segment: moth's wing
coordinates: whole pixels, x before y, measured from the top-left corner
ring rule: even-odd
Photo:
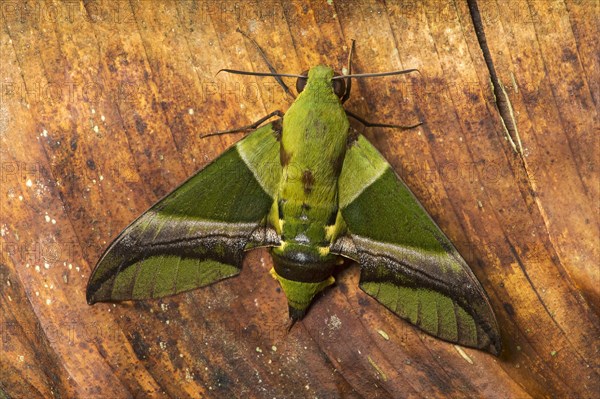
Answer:
[[[112,301],[153,298],[174,294],[206,285],[239,274],[245,248],[277,244],[280,238],[266,224],[266,217],[271,207],[281,174],[279,159],[279,145],[273,126],[269,124],[254,131],[153,206],[125,229],[114,241],[100,259],[88,283],[87,290],[87,300],[90,304],[100,301]]]
[[[358,140],[348,149],[339,181],[339,204],[348,233],[333,243],[332,252],[357,260],[361,266],[360,288],[397,315],[435,336],[454,343],[486,350],[497,355],[501,349],[501,341],[496,320],[486,294],[477,279],[454,247],[382,156],[364,137],[360,136]]]

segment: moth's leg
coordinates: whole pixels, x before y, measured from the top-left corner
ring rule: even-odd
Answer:
[[[370,122],[355,114],[345,109],[346,114],[351,117],[355,119],[365,126],[368,127],[376,127],[395,128],[405,130],[411,129],[419,126],[423,124],[423,121],[416,124],[408,126],[389,124],[374,123]]]
[[[279,118],[283,118],[284,114],[281,110],[277,110],[272,112],[264,117],[256,121],[249,125],[241,127],[211,133],[201,136],[201,138],[232,133],[243,132],[256,129],[259,126],[264,122],[274,116],[278,116]]]
[[[254,45],[263,59],[267,65],[271,73],[276,74],[278,73],[272,65],[268,59],[266,55],[262,49],[254,39],[252,38],[238,27],[236,31],[243,35],[246,38]],[[287,85],[283,81],[280,76],[273,76],[279,84],[284,90],[284,91],[294,99],[297,97],[292,93]]]
[[[351,78],[346,78],[345,81],[346,86],[346,90],[344,94],[341,99],[342,104],[346,102],[349,99],[351,90],[351,82],[352,82]],[[355,42],[354,38],[351,43],[351,47],[349,52],[347,68],[347,75],[353,74],[352,73],[351,62],[354,50]]]

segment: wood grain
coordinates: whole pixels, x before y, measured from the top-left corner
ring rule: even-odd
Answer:
[[[272,397],[367,398],[447,397],[532,398],[550,397],[595,398],[600,390],[600,269],[599,102],[600,62],[597,43],[600,10],[596,0],[477,2],[494,66],[511,102],[525,153],[517,155],[508,143],[466,1],[392,2],[296,1],[291,2],[141,1],[60,1],[2,2],[0,85],[0,245],[0,397],[21,398],[169,398]],[[359,269],[353,264],[337,276],[337,284],[316,302],[305,319],[286,333],[287,307],[275,281],[267,274],[272,262],[264,250],[249,252],[241,276],[203,289],[162,300],[87,306],[84,289],[93,266],[106,246],[130,221],[241,137],[235,134],[201,139],[200,134],[245,125],[276,109],[286,110],[291,101],[272,80],[215,73],[222,68],[263,71],[267,68],[251,44],[235,31],[239,25],[262,45],[277,70],[296,74],[318,63],[345,67],[350,40],[356,39],[354,72],[375,72],[417,67],[421,74],[356,81],[348,108],[371,121],[408,124],[421,120],[426,124],[403,134],[383,129],[360,129],[386,157],[461,252],[489,294],[500,324],[506,349],[500,359],[469,348],[462,350],[423,334],[397,318],[357,288]]]

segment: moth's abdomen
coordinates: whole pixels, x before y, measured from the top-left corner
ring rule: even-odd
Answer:
[[[300,319],[304,316],[314,297],[321,291],[334,282],[332,274],[338,256],[328,254],[324,256],[314,247],[293,243],[284,243],[282,247],[276,247],[271,250],[274,266],[271,273],[279,282],[288,300],[288,310],[290,318],[294,321]]]
[[[272,255],[274,263],[274,268],[278,275],[292,281],[315,283],[321,282],[329,278],[333,271],[337,257],[333,255],[323,256],[314,252],[314,248],[302,245],[292,244],[287,244],[283,251],[272,251]]]
[[[273,276],[280,282],[288,300],[289,314],[292,319],[298,319],[302,318],[315,295],[334,282],[332,275],[338,256],[329,253],[330,240],[327,233],[329,220],[334,220],[337,212],[337,206],[332,202],[309,207],[306,202],[294,203],[294,201],[282,199],[276,203],[278,210],[278,223],[281,231],[280,245],[271,249],[274,265],[272,272]]]
[[[294,274],[280,274],[285,277],[302,281],[315,281],[312,277],[301,277],[304,269],[308,273],[313,269],[317,269],[322,265],[330,263],[336,257],[328,252],[331,242],[328,233],[328,225],[335,221],[335,215],[338,207],[332,201],[310,205],[305,197],[299,200],[288,200],[284,198],[279,200],[276,205],[277,209],[277,223],[280,230],[280,245],[272,249],[272,253],[281,260],[281,267],[278,271],[285,273],[284,270],[294,270]],[[321,280],[329,276],[323,275]]]

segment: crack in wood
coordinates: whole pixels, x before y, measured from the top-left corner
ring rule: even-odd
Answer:
[[[504,87],[497,74],[495,68],[487,42],[480,13],[477,4],[477,0],[467,0],[471,17],[479,44],[482,51],[485,62],[489,72],[497,107],[505,129],[506,136],[514,151],[522,157],[524,154],[522,145],[517,127],[512,105]]]

